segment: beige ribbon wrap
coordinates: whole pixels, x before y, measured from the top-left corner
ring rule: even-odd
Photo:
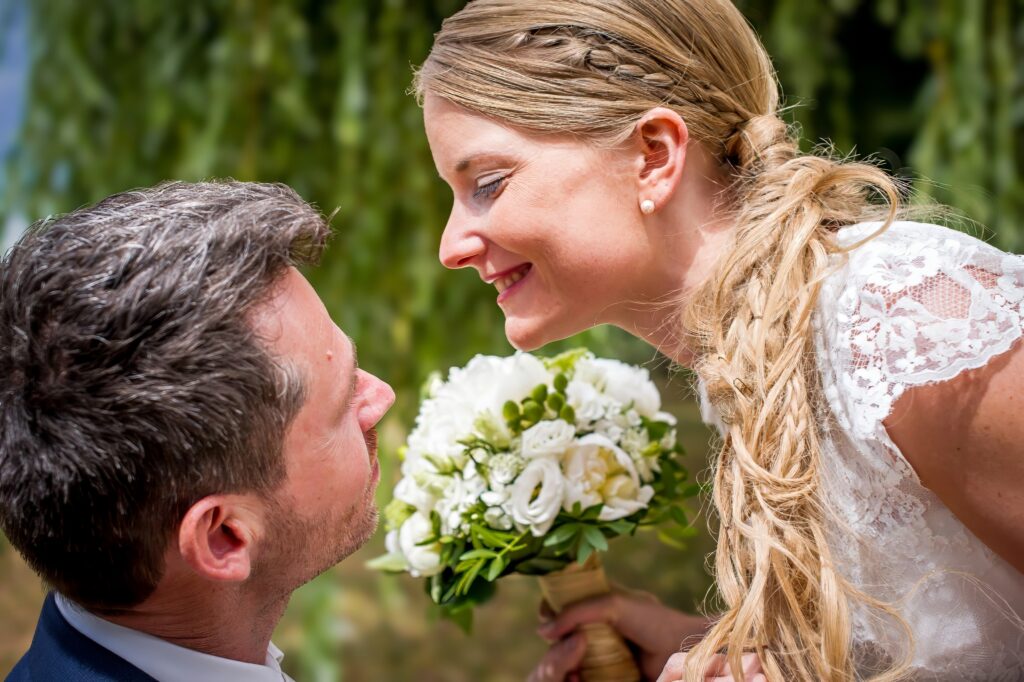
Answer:
[[[640,682],[641,676],[630,650],[619,634],[608,623],[591,623],[579,627],[586,637],[587,645],[580,671],[583,682]],[[569,605],[582,600],[611,592],[605,573],[596,553],[591,555],[583,565],[574,562],[563,570],[539,577],[540,587],[545,599],[555,612],[559,612]]]

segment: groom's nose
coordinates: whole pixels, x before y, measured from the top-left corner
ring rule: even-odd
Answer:
[[[460,215],[460,211],[457,206],[451,214],[442,235],[439,252],[439,258],[443,265],[451,269],[461,268],[474,265],[474,259],[486,251],[486,241],[472,228],[471,221],[465,216]]]
[[[361,402],[358,413],[358,419],[361,431],[366,431],[376,425],[393,404],[395,399],[395,394],[391,386],[377,377],[363,370],[357,370],[360,383],[360,394]]]

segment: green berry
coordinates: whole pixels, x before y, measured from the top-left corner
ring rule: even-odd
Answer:
[[[505,402],[502,409],[503,416],[506,421],[510,421],[518,419],[520,415],[520,406],[515,402],[511,400]]]
[[[557,393],[553,393],[547,396],[546,403],[547,408],[556,414],[559,414],[562,408],[565,404],[565,400],[562,394]]]

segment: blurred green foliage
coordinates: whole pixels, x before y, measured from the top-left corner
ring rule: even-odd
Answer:
[[[443,17],[460,8],[461,0],[91,0],[30,0],[29,11],[31,60],[27,115],[0,177],[0,226],[12,215],[33,219],[69,210],[114,192],[170,179],[232,178],[286,182],[328,213],[337,208],[334,241],[321,267],[309,274],[335,319],[360,345],[360,364],[394,384],[400,401],[382,430],[385,450],[397,446],[409,427],[421,381],[433,370],[465,362],[474,352],[510,352],[491,288],[480,285],[473,272],[446,273],[435,257],[451,194],[436,177],[416,104],[405,92]],[[1024,0],[738,0],[776,60],[792,118],[802,126],[808,147],[825,138],[840,152],[878,156],[891,170],[914,179],[918,194],[951,204],[992,230],[996,244],[1014,251],[1024,249]],[[426,598],[399,582],[361,574],[355,558],[343,566],[344,579],[330,573],[299,592],[278,634],[297,679],[330,680],[342,677],[380,679],[521,679],[541,649],[528,632],[533,598],[526,585],[492,608],[478,649],[422,620]],[[703,554],[711,544],[705,536],[694,553],[670,555],[640,541],[612,552],[610,570],[689,609],[708,586]],[[586,344],[597,352],[640,363],[654,357],[650,349],[614,330],[597,329],[558,346]],[[707,438],[690,406],[689,450],[700,455]],[[349,657],[338,657],[340,642],[353,642]],[[505,657],[495,652],[512,640],[517,644]],[[667,389],[682,397],[684,386],[678,380]],[[0,0],[1,21],[13,2]]]

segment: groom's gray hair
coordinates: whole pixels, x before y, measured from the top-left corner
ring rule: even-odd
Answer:
[[[186,510],[203,496],[221,492],[269,492],[284,478],[282,450],[286,427],[304,402],[305,382],[297,371],[272,356],[249,322],[254,309],[267,300],[289,267],[317,261],[330,232],[322,215],[284,185],[225,181],[190,184],[178,182],[114,195],[92,206],[34,224],[0,264],[0,526],[45,582],[78,602],[101,611],[135,605],[151,593],[162,574],[166,546]]]

